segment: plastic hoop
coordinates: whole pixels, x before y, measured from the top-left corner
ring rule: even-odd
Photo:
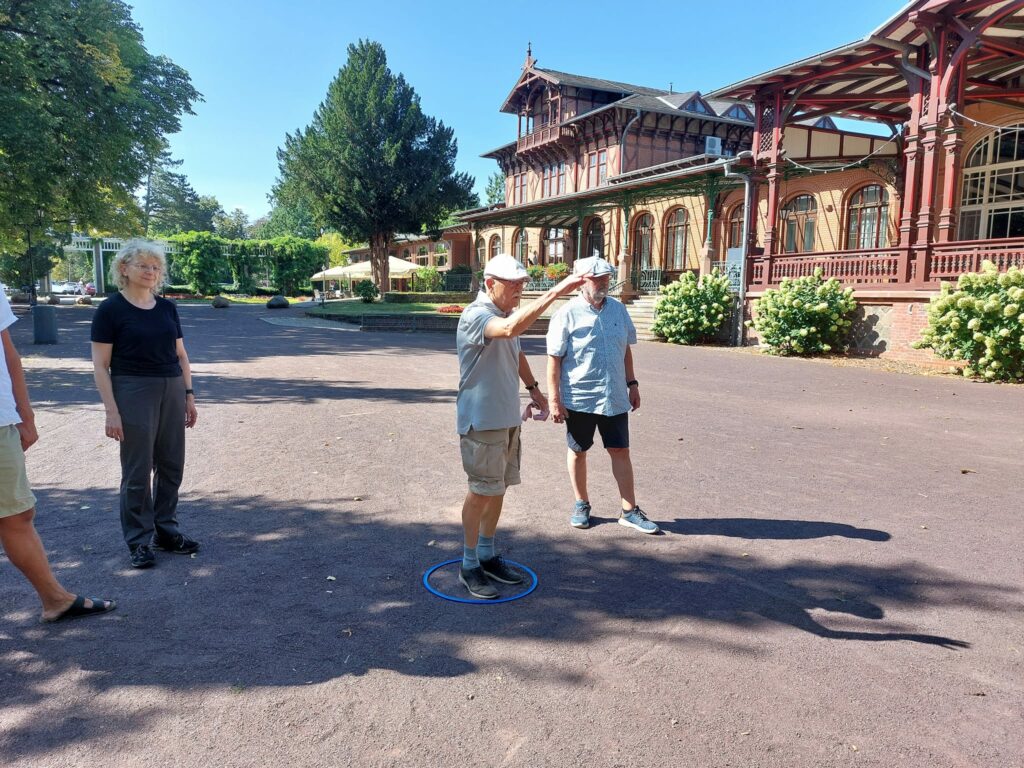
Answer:
[[[453,602],[475,605],[493,605],[513,601],[531,594],[538,586],[539,580],[535,572],[531,569],[519,563],[509,560],[504,561],[524,571],[532,578],[532,582],[528,588],[519,594],[490,600],[457,597],[440,592],[429,583],[430,576],[436,571],[451,564],[463,562],[460,557],[442,562],[429,568],[424,574],[422,579],[423,585],[427,591],[443,599]]]

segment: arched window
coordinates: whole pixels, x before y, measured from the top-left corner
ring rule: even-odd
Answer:
[[[888,211],[888,192],[880,185],[869,185],[856,192],[851,198],[848,206],[847,249],[868,249],[882,247],[887,244]]]
[[[586,245],[584,257],[599,256],[605,258],[605,244],[604,239],[605,229],[603,219],[596,217],[590,221],[587,227],[586,236]]]
[[[521,263],[525,265],[528,263],[528,237],[525,229],[519,229],[515,235],[513,240],[514,246],[514,251],[513,256]]]
[[[1021,132],[1024,127],[1023,123],[1003,128],[981,139],[967,156],[964,168],[960,207],[959,240],[1024,237],[1024,136]]]
[[[486,244],[483,238],[478,236],[476,242],[476,247],[477,261],[478,265],[483,266],[486,262]]]
[[[794,198],[782,209],[781,218],[784,240],[784,253],[801,253],[814,251],[815,241],[816,215],[817,210],[815,201],[812,196],[804,194]]]
[[[493,258],[501,252],[502,245],[501,243],[501,236],[496,234],[491,236],[488,249],[488,259]]]
[[[410,258],[410,250],[407,248],[403,250],[402,254],[402,258],[405,260],[409,260]]]
[[[665,257],[665,270],[682,270],[686,267],[687,221],[687,213],[684,209],[680,208],[669,213],[666,218]]]
[[[631,234],[632,253],[635,269],[653,269],[652,257],[653,235],[653,217],[648,212],[636,217]]]
[[[733,207],[728,218],[728,225],[727,248],[737,248],[742,247],[743,225],[745,210],[745,204],[742,203]]]
[[[545,231],[544,263],[549,264],[565,261],[566,243],[565,230],[561,228],[550,228]]]

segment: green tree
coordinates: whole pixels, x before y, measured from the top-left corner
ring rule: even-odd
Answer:
[[[151,161],[164,147],[164,136],[180,129],[180,118],[200,96],[184,70],[165,57],[149,55],[128,6],[120,0],[8,0],[0,6],[0,166],[0,250],[25,253],[33,242],[76,227],[141,231],[141,212],[133,194],[145,177]]]
[[[335,232],[326,232],[314,241],[319,245],[325,246],[328,250],[329,254],[329,267],[346,266],[351,262],[348,255],[343,252],[355,246],[354,244],[347,241],[339,234]]]
[[[222,213],[214,217],[214,229],[219,236],[225,239],[232,240],[247,239],[250,235],[250,226],[247,214],[241,208],[235,208],[231,213]]]
[[[224,215],[220,205],[213,197],[200,197],[192,187],[185,175],[171,170],[181,165],[182,161],[172,159],[168,153],[162,153],[151,165],[147,178],[142,203],[144,228],[148,235],[167,235],[190,231],[213,231],[215,215]]]
[[[494,205],[500,203],[504,203],[506,199],[506,189],[505,176],[499,171],[495,171],[488,179],[487,186],[485,192],[487,205]]]
[[[422,112],[419,97],[401,74],[394,75],[388,67],[384,50],[380,43],[361,41],[348,47],[348,60],[331,84],[310,125],[286,136],[284,145],[278,152],[280,176],[273,193],[277,199],[302,199],[310,206],[318,223],[336,230],[349,240],[370,243],[374,281],[386,291],[389,279],[387,251],[395,233],[437,228],[448,210],[468,205],[472,200],[473,179],[467,174],[454,172],[458,145],[450,128]]]
[[[210,232],[189,232],[172,236],[170,240],[179,246],[180,252],[176,257],[175,264],[195,294],[209,295],[219,291],[218,277],[223,267],[223,240]]]
[[[289,236],[285,236],[268,241],[272,252],[271,264],[274,284],[280,293],[287,295],[293,295],[302,287],[308,286],[310,276],[321,270],[328,256],[328,249],[324,246],[318,245],[308,240]]]
[[[309,205],[301,200],[277,200],[272,198],[273,207],[268,215],[254,222],[251,228],[251,236],[257,239],[268,239],[286,235],[290,235],[307,239],[316,239],[321,231],[314,220],[313,213]]]

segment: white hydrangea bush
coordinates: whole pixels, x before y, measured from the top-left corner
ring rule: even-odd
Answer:
[[[844,289],[836,279],[823,280],[822,271],[819,267],[813,275],[794,279],[784,278],[778,289],[768,289],[753,306],[753,319],[745,324],[756,329],[762,343],[768,346],[771,353],[781,355],[812,355],[846,351],[848,345],[844,343],[853,322],[851,318],[857,307],[852,288]]]
[[[939,296],[932,299],[928,309],[928,326],[923,330],[921,339],[911,345],[916,348],[930,348],[941,358],[965,362],[962,375],[991,381],[1024,381],[1024,272],[1014,266],[1001,274],[992,262],[984,261],[980,272],[961,274],[954,289],[950,283],[943,283]]]
[[[651,331],[671,343],[690,345],[713,338],[720,330],[734,302],[728,278],[715,269],[709,274],[698,279],[692,272],[685,272],[677,281],[659,288],[660,295],[655,306],[655,320]]]

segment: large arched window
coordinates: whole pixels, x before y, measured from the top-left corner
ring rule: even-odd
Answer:
[[[584,257],[599,256],[605,258],[605,228],[603,220],[598,217],[594,217],[587,226]]]
[[[566,241],[565,230],[561,228],[550,228],[545,231],[544,256],[544,264],[550,264],[565,261]]]
[[[653,269],[653,217],[647,212],[635,218],[631,234],[631,247],[635,269]]]
[[[476,252],[478,265],[483,266],[486,262],[486,243],[482,237],[478,236],[476,242]]]
[[[515,235],[513,240],[514,246],[514,251],[513,256],[521,263],[525,265],[528,264],[528,237],[526,229],[519,229]]]
[[[488,259],[493,258],[501,253],[502,245],[500,235],[495,234],[491,236],[488,249]]]
[[[667,214],[665,226],[665,270],[683,271],[686,265],[687,225],[687,213],[685,209],[679,208]]]
[[[727,248],[737,248],[742,247],[743,225],[745,210],[745,204],[741,203],[733,207],[728,218],[728,225]]]
[[[783,244],[785,253],[799,253],[814,251],[817,207],[814,197],[804,194],[793,198],[781,211],[781,221],[783,229]]]
[[[882,247],[887,244],[888,213],[888,193],[881,185],[869,185],[856,192],[850,199],[847,212],[847,249],[868,249]]]
[[[968,155],[964,166],[958,239],[963,240],[1020,237],[1024,237],[1024,132],[1024,123],[1000,129],[979,141]]]

